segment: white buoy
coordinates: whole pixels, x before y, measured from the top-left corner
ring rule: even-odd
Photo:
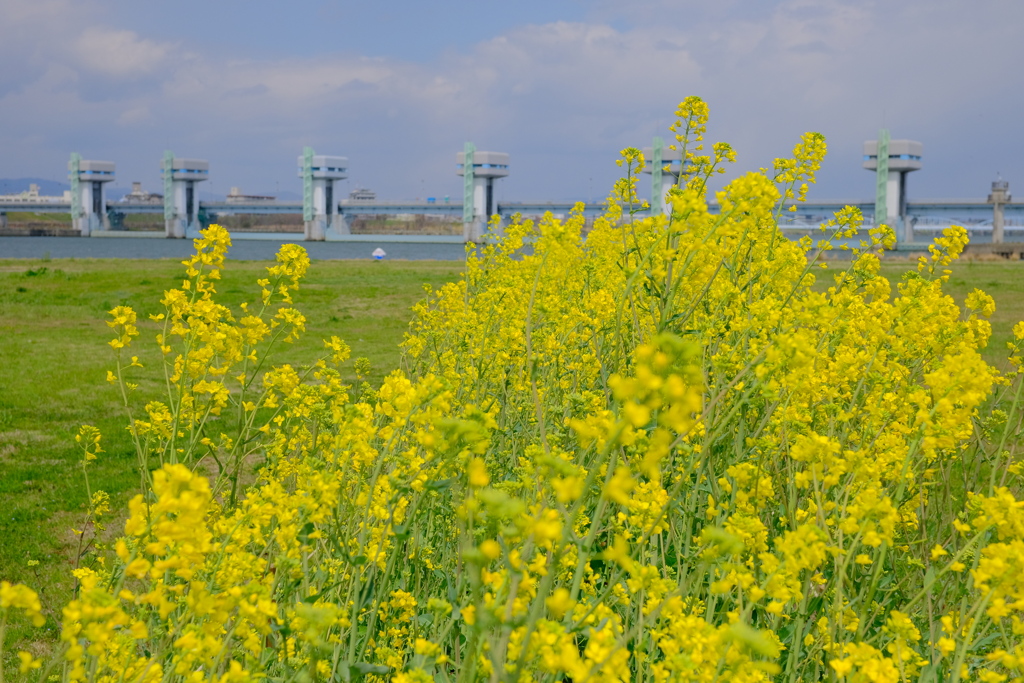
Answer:
[[[386,256],[386,252],[382,248],[378,247],[372,253],[373,258],[377,260],[382,260]]]

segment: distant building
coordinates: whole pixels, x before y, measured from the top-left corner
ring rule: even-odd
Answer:
[[[373,202],[377,199],[376,194],[374,191],[364,188],[357,187],[357,188],[351,191],[348,198],[352,201]]]
[[[7,203],[16,203],[20,202],[27,203],[67,203],[71,202],[71,190],[65,190],[61,196],[48,196],[39,194],[39,185],[34,183],[29,185],[29,190],[20,193],[7,195],[0,195],[0,201]]]
[[[138,203],[161,204],[163,201],[163,194],[153,193],[143,190],[140,182],[133,182],[131,192],[123,196],[120,202],[125,203]]]
[[[226,203],[240,203],[263,202],[270,202],[276,200],[275,196],[243,194],[239,187],[232,187],[226,198]]]

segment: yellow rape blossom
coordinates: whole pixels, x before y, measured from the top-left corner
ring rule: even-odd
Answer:
[[[808,197],[827,147],[822,135],[805,133],[788,156],[717,186],[709,203],[708,181],[737,156],[728,143],[708,143],[709,108],[699,97],[683,100],[670,131],[683,166],[667,200],[671,215],[647,216],[638,190],[643,153],[627,147],[605,214],[592,220],[579,205],[566,217],[512,218],[494,238],[468,250],[464,277],[425,294],[408,329],[401,368],[353,393],[343,378],[365,379],[370,366],[336,336],[323,341],[323,358],[310,364],[272,363],[272,350],[307,333],[298,287],[311,264],[303,247],[285,244],[240,310],[222,304],[217,289],[231,247],[228,231],[214,225],[200,233],[180,286],[165,292],[153,320],[165,395],[137,401],[131,387],[154,369],[121,351],[140,337],[134,309],[119,306],[110,312],[117,363],[108,376],[129,413],[141,484],[109,549],[72,571],[78,591],[61,612],[61,648],[50,670],[63,681],[367,680],[372,681],[805,681],[1018,680],[1024,677],[1024,509],[1020,496],[1021,374],[1001,375],[980,354],[990,338],[994,298],[976,290],[960,306],[944,289],[949,267],[968,242],[966,230],[951,227],[933,243],[917,270],[891,280],[883,264],[895,233],[881,224],[863,232],[863,215],[847,206],[825,223],[822,242],[786,240],[778,226],[786,208]],[[45,623],[40,597],[23,585],[0,582],[0,636]],[[101,450],[99,431],[84,426],[77,436],[86,476]],[[6,660],[30,677],[52,663],[8,649]],[[116,519],[111,496],[88,491],[87,513]],[[859,240],[858,245],[821,269],[833,240]],[[1015,326],[1010,368],[1021,367],[1023,323]]]

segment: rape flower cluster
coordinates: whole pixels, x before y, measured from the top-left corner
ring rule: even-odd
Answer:
[[[585,237],[580,208],[565,219],[513,220],[504,233],[468,256],[466,275],[418,304],[404,344],[404,369],[355,399],[340,377],[349,350],[338,338],[325,341],[325,359],[308,368],[264,365],[271,345],[301,336],[306,322],[290,301],[309,263],[301,247],[286,246],[258,288],[257,302],[237,314],[217,303],[215,286],[230,240],[217,226],[203,233],[182,287],[165,294],[161,346],[169,395],[136,413],[127,376],[138,362],[121,355],[137,335],[133,310],[112,311],[119,362],[112,379],[123,389],[144,481],[109,563],[75,573],[82,588],[62,614],[63,661],[41,669],[29,654],[22,675],[40,681],[52,672],[66,680],[236,682],[252,680],[483,681],[1024,681],[1024,519],[1019,442],[1023,385],[1016,370],[1003,377],[978,355],[991,335],[992,298],[976,291],[961,309],[943,290],[947,267],[966,243],[962,228],[947,231],[918,268],[894,284],[879,274],[879,257],[893,235],[884,225],[872,230],[826,287],[815,286],[820,264],[811,241],[789,242],[777,228],[781,210],[804,197],[826,150],[823,136],[808,134],[769,170],[737,177],[716,194],[718,213],[708,210],[707,179],[735,157],[723,142],[701,156],[709,111],[699,98],[687,98],[672,129],[686,161],[667,216],[637,217],[636,177],[645,162],[637,149],[624,150],[625,179],[613,189],[607,213]],[[1,585],[0,609],[40,613],[30,589]],[[850,206],[824,227],[845,238],[859,235],[861,216]],[[239,484],[243,465],[258,459],[262,468],[248,489]],[[99,434],[84,430],[85,453],[98,454]],[[1024,323],[1010,351],[1018,366]]]

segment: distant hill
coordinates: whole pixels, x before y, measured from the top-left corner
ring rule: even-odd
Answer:
[[[29,190],[30,184],[38,184],[40,195],[49,196],[57,196],[62,195],[64,191],[70,189],[70,184],[39,178],[17,178],[15,179],[0,179],[0,195],[15,194]]]

